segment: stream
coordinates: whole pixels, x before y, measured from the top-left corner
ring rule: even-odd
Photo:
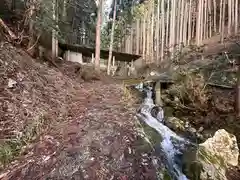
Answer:
[[[152,90],[149,86],[147,89],[141,89],[146,92],[146,96],[138,112],[137,116],[149,126],[157,131],[162,138],[162,142],[159,142],[161,151],[163,155],[166,162],[164,162],[166,168],[172,179],[177,180],[186,180],[188,179],[182,171],[181,155],[182,156],[184,151],[190,146],[195,146],[191,142],[184,138],[179,136],[174,132],[166,126],[164,124],[164,113],[162,108],[156,106],[152,98]]]

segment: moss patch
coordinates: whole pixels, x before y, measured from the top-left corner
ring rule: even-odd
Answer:
[[[216,164],[220,165],[220,167],[226,168],[226,166],[222,157],[215,155],[211,154],[211,153],[206,151],[204,147],[199,147],[198,154],[199,158],[207,163]]]
[[[172,180],[172,179],[167,170],[165,170],[163,174],[163,180]]]
[[[140,125],[143,129],[147,137],[153,146],[160,144],[162,140],[162,137],[157,131],[146,124],[142,122],[140,122]]]
[[[38,117],[26,126],[24,131],[21,136],[16,138],[17,139],[11,139],[7,140],[1,144],[0,145],[0,170],[3,168],[5,168],[7,164],[8,164],[13,160],[21,153],[21,149],[33,141],[39,136],[42,131],[44,125],[46,121],[44,116],[39,116],[41,117]]]

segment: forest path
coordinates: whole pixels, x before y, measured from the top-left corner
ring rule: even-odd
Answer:
[[[25,180],[60,179],[64,180],[75,179],[95,180],[106,179],[141,179],[140,177],[145,177],[155,178],[155,174],[152,170],[151,163],[143,166],[141,164],[143,156],[136,151],[135,143],[138,138],[136,127],[135,107],[126,105],[130,102],[123,101],[123,95],[122,85],[116,81],[112,80],[107,77],[103,77],[100,81],[85,81],[75,72],[76,68],[76,64],[72,63],[63,63],[61,71],[50,66],[46,63],[38,62],[27,55],[24,51],[13,46],[7,43],[2,43],[2,47],[0,50],[0,80],[1,84],[0,99],[0,115],[2,131],[0,133],[0,154],[5,156],[0,156],[6,158],[1,160],[8,160],[6,166],[0,166],[0,180]],[[6,149],[9,154],[2,154]],[[16,139],[17,143],[12,140]],[[13,144],[18,146],[10,146]]]

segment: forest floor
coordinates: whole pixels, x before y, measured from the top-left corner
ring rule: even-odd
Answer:
[[[12,180],[65,179],[87,179],[92,180],[119,179],[123,180],[132,179],[155,179],[155,174],[151,165],[150,161],[143,152],[138,152],[135,147],[138,137],[136,129],[135,108],[133,104],[124,102],[124,96],[121,85],[110,78],[102,75],[99,80],[83,79],[79,73],[79,69],[77,65],[73,63],[67,63],[61,64],[60,69],[52,67],[47,63],[37,62],[33,59],[24,51],[15,47],[8,43],[1,42],[0,55],[0,139],[0,180]]]

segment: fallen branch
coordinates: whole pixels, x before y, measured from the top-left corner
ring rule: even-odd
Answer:
[[[232,86],[224,85],[212,83],[207,83],[208,86],[217,87],[217,88],[226,89],[234,89],[234,87]]]
[[[18,38],[16,36],[4,22],[0,17],[0,25],[10,36],[12,40],[16,40]]]

